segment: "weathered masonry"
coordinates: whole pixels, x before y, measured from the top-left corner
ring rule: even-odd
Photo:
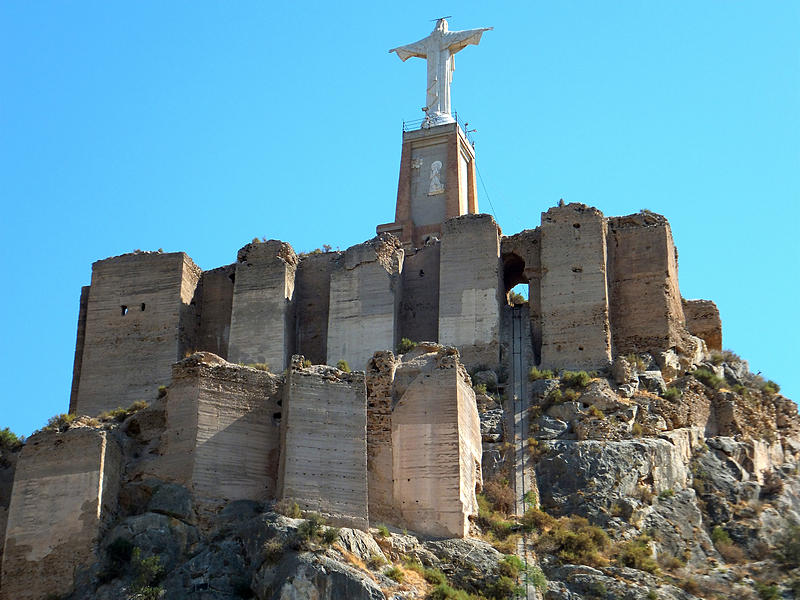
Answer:
[[[544,212],[541,226],[506,238],[490,215],[466,214],[443,221],[440,234],[418,249],[387,233],[343,251],[298,256],[286,242],[250,243],[239,251],[237,263],[203,272],[185,254],[135,253],[99,261],[93,265],[92,283],[81,294],[71,411],[91,415],[154,396],[158,387],[170,383],[172,364],[191,351],[210,351],[234,363],[266,364],[273,373],[282,371],[296,352],[316,363],[335,365],[343,359],[354,369],[364,369],[375,351],[394,348],[402,337],[456,346],[468,367],[503,364],[505,335],[501,324],[510,288],[521,283],[529,285],[528,316],[531,363],[550,368],[596,369],[609,365],[614,355],[637,351],[663,351],[691,344],[693,335],[703,339],[710,349],[721,348],[721,328],[718,311],[712,302],[682,300],[678,287],[677,256],[667,219],[649,212],[606,219],[598,209],[571,203]]]

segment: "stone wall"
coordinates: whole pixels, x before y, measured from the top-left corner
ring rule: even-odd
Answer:
[[[579,368],[588,370],[602,368],[610,363],[611,355],[606,274],[606,230],[605,221],[600,211],[582,204],[573,203],[552,208],[542,215],[541,236],[541,255],[542,363],[545,367],[559,369]]]
[[[4,541],[8,514],[8,510],[11,498],[14,476],[20,452],[19,448],[11,450],[4,447],[0,443],[0,566],[2,565]],[[0,589],[2,589],[2,571],[0,568]]]
[[[439,277],[440,243],[431,243],[413,253],[405,255],[402,276],[402,298],[399,311],[399,337],[404,337],[414,341],[438,341],[439,295]]]
[[[76,410],[78,393],[82,364],[83,353],[85,342],[87,308],[90,286],[83,286],[80,293],[78,323],[77,327],[76,344],[74,356],[73,375],[70,396],[69,413],[73,414]]]
[[[296,312],[296,352],[303,355],[314,364],[325,364],[327,360],[327,346],[331,275],[343,254],[339,252],[329,252],[320,254],[312,254],[304,257],[300,260],[296,274],[295,300]]]
[[[200,308],[199,331],[195,350],[211,352],[223,358],[227,358],[230,333],[230,326],[236,265],[230,265],[203,272],[198,286],[200,301]]]
[[[722,326],[719,311],[715,303],[709,300],[682,300],[682,306],[686,321],[686,327],[690,333],[704,340],[709,350],[722,350]]]
[[[615,354],[650,351],[655,352],[669,349],[678,343],[683,326],[684,319],[678,283],[677,255],[668,222],[663,216],[647,212],[608,219],[608,274],[612,339]]]
[[[401,291],[400,279],[403,268],[404,254],[399,240],[393,236],[386,234],[350,248],[331,276],[327,350],[327,364],[336,365],[339,360],[346,360],[352,369],[363,370],[376,350],[393,349],[399,340],[397,336],[397,315]]]
[[[395,371],[399,362],[391,351],[379,351],[370,360],[366,370],[367,416],[367,465],[369,514],[373,522],[392,522],[396,517],[393,498],[392,424],[393,386]]]
[[[185,253],[147,253],[124,254],[94,263],[86,311],[85,343],[80,364],[78,391],[74,409],[79,413],[94,416],[105,410],[128,405],[135,401],[154,399],[159,386],[169,382],[171,365],[195,345],[196,315],[192,300],[201,271]]]
[[[283,399],[282,447],[279,492],[281,498],[291,502],[297,502],[302,508],[322,513],[338,524],[364,529],[368,528],[367,450],[366,435],[367,412],[365,378],[362,372],[346,373],[332,367],[320,366],[301,368],[301,357],[297,357],[288,375]]]
[[[120,454],[118,446],[108,436],[107,432],[85,427],[75,427],[64,433],[46,432],[34,435],[28,440],[19,458],[9,510],[2,567],[2,588],[0,594],[2,600],[40,600],[47,597],[67,595],[72,589],[75,571],[96,561],[95,545],[116,507],[120,468]]]
[[[500,304],[504,302],[500,266],[500,230],[491,215],[463,215],[444,222],[441,247],[439,294],[439,343],[459,347],[464,363],[470,366],[479,364],[496,365],[499,359],[498,343],[500,322]]]
[[[229,363],[210,353],[200,352],[173,365],[173,378],[167,396],[166,423],[157,475],[184,485],[193,491],[198,504],[212,509],[225,501],[246,500],[264,501],[274,498],[276,493],[280,448],[281,397],[281,377],[267,372]]]
[[[429,535],[447,537],[467,537],[469,532],[469,516],[477,514],[476,490],[482,486],[481,465],[482,453],[480,427],[475,397],[466,371],[454,354],[443,348],[433,354],[423,348],[409,355],[409,361],[398,368],[395,379],[395,395],[399,397],[391,418],[393,454],[393,501],[402,524]]]
[[[276,240],[270,240],[263,243],[250,243],[238,252],[232,308],[230,337],[228,354],[231,362],[248,364],[265,363],[275,372],[280,372],[287,366],[289,358],[293,352],[294,330],[294,307],[293,302],[297,257],[289,244]]]

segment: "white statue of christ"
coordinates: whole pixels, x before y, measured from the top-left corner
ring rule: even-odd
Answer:
[[[436,26],[430,35],[420,41],[393,49],[388,52],[395,52],[402,61],[415,57],[427,59],[427,91],[425,112],[427,126],[452,122],[451,109],[450,85],[454,68],[454,55],[468,45],[478,45],[483,33],[494,28],[483,28],[449,32],[447,21],[443,18],[437,20]]]

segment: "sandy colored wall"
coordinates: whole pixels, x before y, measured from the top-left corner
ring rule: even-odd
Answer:
[[[281,498],[297,503],[303,508],[316,511],[328,516],[336,523],[364,529],[368,527],[367,453],[366,434],[367,408],[364,373],[345,373],[330,367],[313,367],[306,369],[293,365],[286,383],[283,405],[283,447],[280,489]]]
[[[499,337],[500,317],[500,305],[503,299],[499,252],[500,230],[491,215],[465,215],[444,222],[441,244],[439,295],[439,343],[458,346],[466,363],[483,362],[488,365],[495,365],[499,358],[497,342]],[[486,352],[481,353],[480,348],[488,348]]]
[[[63,596],[72,590],[74,569],[95,562],[94,546],[116,506],[119,485],[120,453],[116,443],[110,440],[106,432],[78,426],[64,433],[48,432],[32,436],[28,441],[19,458],[9,510],[2,570],[1,600],[40,600],[50,595]]]
[[[542,215],[541,236],[541,258],[542,364],[548,368],[589,370],[603,368],[610,363],[611,355],[606,274],[606,236],[605,221],[600,211],[582,204],[572,203],[565,206],[552,208]]]
[[[303,355],[314,364],[325,364],[327,359],[327,346],[331,275],[342,255],[339,251],[305,256],[300,260],[296,274],[295,298],[296,312],[296,352]]]
[[[440,243],[433,244],[417,249],[415,253],[405,255],[402,278],[402,298],[399,311],[399,337],[404,337],[414,341],[437,341],[439,336],[438,328],[439,310],[439,275]]]
[[[86,330],[86,316],[90,286],[82,286],[79,303],[79,311],[73,369],[73,374],[70,397],[69,409],[69,413],[75,413],[77,406],[78,391],[81,372]]]
[[[293,351],[294,331],[294,308],[293,303],[297,257],[289,244],[274,239],[266,242],[248,244],[239,251],[235,279],[228,355],[231,362],[247,364],[267,363],[272,371],[279,372],[285,368]]]
[[[200,292],[200,307],[199,330],[195,350],[211,352],[223,358],[227,358],[230,333],[230,326],[236,265],[229,265],[201,273],[202,274],[199,286]]]
[[[85,339],[75,408],[78,413],[94,416],[105,410],[128,406],[138,400],[151,401],[156,395],[158,387],[169,382],[172,364],[181,357],[183,352],[194,345],[192,337],[196,332],[196,316],[191,302],[201,272],[184,253],[135,253],[107,259],[94,263],[87,305]],[[128,308],[127,314],[122,314],[122,305]]]
[[[704,340],[709,350],[722,350],[722,326],[719,311],[715,303],[709,300],[683,300],[682,305],[686,321],[686,327],[690,333]]]
[[[408,386],[394,409],[392,417],[393,469],[393,493],[395,505],[404,522],[417,531],[435,536],[452,537],[467,537],[469,530],[469,516],[477,513],[476,485],[481,486],[481,444],[479,420],[473,392],[463,367],[438,368],[420,373]]]
[[[664,217],[651,213],[640,213],[628,216],[608,218],[608,274],[612,339],[615,354],[649,351],[663,351],[673,346],[678,342],[684,319],[678,283],[677,257],[669,225]]]
[[[395,371],[398,362],[392,352],[382,351],[375,354],[369,362],[366,372],[367,414],[367,463],[369,514],[372,521],[389,523],[396,518],[393,499],[392,456],[392,433],[391,420],[393,400],[393,384]]]
[[[167,428],[162,445],[161,476],[186,485],[194,491],[196,500],[201,504],[212,507],[227,501],[244,499],[262,501],[275,498],[280,449],[281,394],[280,377],[267,372],[228,363],[209,353],[198,353],[173,365],[173,378],[167,398]]]
[[[349,248],[331,276],[327,350],[327,364],[336,365],[339,360],[346,360],[352,370],[363,370],[375,351],[394,348],[399,340],[397,336],[397,314],[401,291],[400,279],[403,268],[404,254],[398,239],[390,235],[382,235],[362,244]]]
[[[13,481],[20,452],[19,449],[12,451],[4,448],[0,445],[0,565],[2,565],[3,550],[7,520],[13,485]],[[2,571],[0,568],[0,589],[2,589]]]

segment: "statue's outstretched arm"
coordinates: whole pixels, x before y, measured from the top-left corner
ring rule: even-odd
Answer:
[[[391,49],[389,52],[396,52],[398,56],[403,62],[412,57],[417,57],[425,59],[427,57],[426,48],[422,40],[417,42],[407,45]]]
[[[468,30],[447,32],[444,36],[443,43],[453,54],[463,49],[468,45],[478,45],[482,36],[483,32],[494,29],[490,27],[488,28],[481,28]]]

